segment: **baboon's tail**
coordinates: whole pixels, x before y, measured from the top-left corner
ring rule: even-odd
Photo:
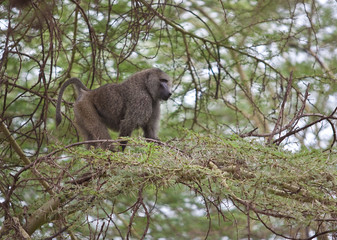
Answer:
[[[81,89],[83,89],[87,91],[90,90],[77,78],[71,78],[65,82],[62,86],[59,93],[56,108],[56,126],[57,126],[61,123],[62,117],[60,107],[61,109],[61,102],[63,94],[64,91],[67,86],[71,84],[75,84],[77,90],[78,90],[79,93]]]

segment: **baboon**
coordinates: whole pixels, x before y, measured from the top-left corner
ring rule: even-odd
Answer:
[[[61,119],[60,105],[63,93],[66,87],[71,84],[75,85],[78,96],[74,104],[75,122],[76,127],[85,140],[111,139],[108,128],[119,132],[120,137],[130,136],[133,130],[140,127],[143,129],[145,138],[158,139],[159,122],[160,118],[160,100],[168,100],[172,93],[171,88],[172,80],[168,75],[158,68],[151,68],[134,74],[122,83],[118,84],[107,84],[93,90],[89,90],[78,78],[72,78],[66,81],[62,86],[59,93],[56,109],[56,126],[60,125]],[[115,151],[107,142],[102,144],[91,144],[97,148],[97,146]],[[122,148],[123,152],[127,141],[121,142]]]

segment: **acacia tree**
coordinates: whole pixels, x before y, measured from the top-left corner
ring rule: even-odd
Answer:
[[[160,1],[152,2],[144,0],[122,1],[27,1],[14,0],[0,2],[1,60],[0,65],[1,129],[0,181],[2,225],[0,232],[2,238],[64,239],[161,238],[243,238],[264,239],[278,236],[291,239],[334,238],[336,230],[336,102],[336,27],[335,1],[198,1]],[[65,93],[62,110],[66,120],[56,130],[54,119],[57,93],[62,83],[70,77],[79,77],[90,89],[112,82],[119,83],[132,73],[152,66],[159,67],[174,78],[174,94],[169,102],[163,106],[161,133],[162,142],[143,142],[135,133],[125,153],[105,152],[99,149],[85,149],[73,124],[72,104],[74,98],[71,90]]]

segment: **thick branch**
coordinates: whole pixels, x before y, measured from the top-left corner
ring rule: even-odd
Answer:
[[[12,136],[9,131],[5,125],[3,121],[1,121],[0,124],[0,131],[2,131],[4,133],[5,137],[10,144],[18,155],[19,155],[20,159],[26,164],[24,165],[30,165],[31,163],[31,162],[24,153],[18,144]],[[45,189],[47,191],[51,194],[53,194],[52,190],[48,184],[48,183],[43,180],[41,175],[36,169],[32,168],[32,171],[33,173],[38,179],[41,184]]]

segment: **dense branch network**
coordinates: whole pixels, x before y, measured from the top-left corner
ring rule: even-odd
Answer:
[[[160,195],[176,185],[194,193],[185,198],[200,197],[208,219],[208,226],[204,234],[205,238],[212,236],[214,222],[241,224],[233,206],[247,218],[243,224],[248,227],[243,237],[254,237],[253,225],[261,224],[272,233],[285,238],[310,239],[336,232],[336,200],[335,157],[337,110],[335,98],[336,66],[333,52],[336,45],[333,30],[337,21],[330,10],[336,8],[336,3],[259,1],[255,3],[206,2],[194,1],[182,2],[137,0],[133,1],[48,1],[5,1],[0,7],[0,147],[0,187],[1,197],[0,212],[4,217],[0,237],[11,236],[30,239],[28,235],[53,233],[50,238],[66,235],[75,240],[80,232],[87,232],[96,239],[110,234],[124,238],[144,238],[155,231],[153,222],[172,218],[165,210],[165,201]],[[92,149],[84,150],[84,145],[102,142],[101,140],[81,142],[74,127],[72,110],[74,99],[70,91],[65,94],[64,107],[65,123],[57,131],[53,121],[57,94],[61,85],[70,77],[79,77],[91,90],[107,83],[116,82],[153,65],[162,68],[174,78],[174,94],[162,122],[163,134],[170,143],[146,142],[131,137],[131,150],[124,154],[107,152]],[[299,151],[313,146],[318,151]],[[123,202],[117,200],[126,196],[132,196]],[[123,140],[108,140],[114,145]],[[295,152],[282,151],[283,146]],[[50,227],[47,223],[57,223]],[[31,195],[37,198],[26,198]]]

